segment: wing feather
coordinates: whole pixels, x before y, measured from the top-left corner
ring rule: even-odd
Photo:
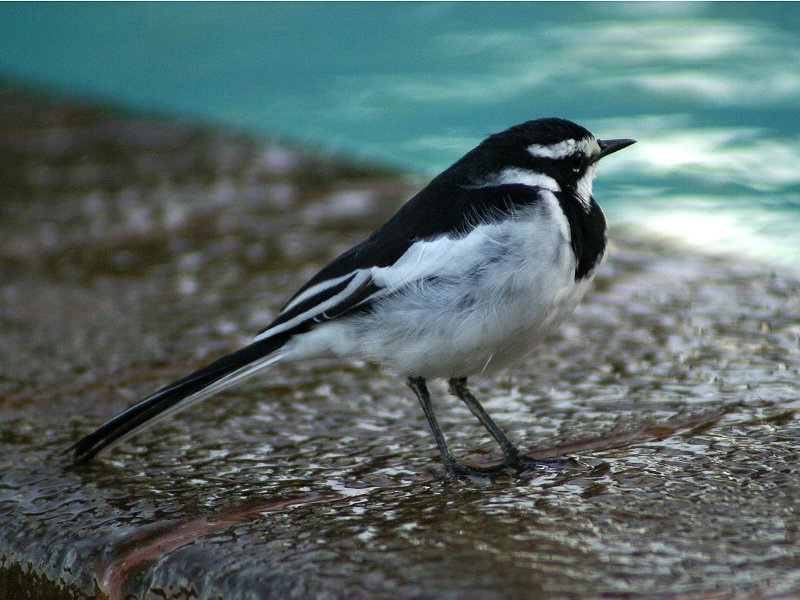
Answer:
[[[501,185],[484,188],[459,188],[456,194],[445,197],[438,193],[437,179],[410,200],[388,221],[365,240],[336,258],[306,283],[286,304],[273,322],[256,336],[256,341],[299,327],[330,320],[396,291],[413,282],[436,275],[441,269],[456,270],[460,253],[453,242],[466,236],[479,225],[498,222],[510,216],[514,209],[540,201],[540,190],[536,187],[518,184]]]

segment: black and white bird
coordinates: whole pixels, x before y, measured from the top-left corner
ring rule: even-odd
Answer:
[[[366,239],[331,262],[301,288],[250,344],[156,391],[75,443],[69,450],[75,462],[88,461],[100,451],[159,420],[223,390],[277,363],[327,356],[360,358],[386,367],[407,378],[426,415],[449,477],[456,478],[484,474],[483,470],[465,466],[452,456],[435,416],[425,380],[436,378],[448,379],[452,393],[462,399],[500,445],[505,457],[503,465],[523,471],[539,463],[523,455],[488,415],[466,386],[468,377],[495,373],[519,363],[571,313],[584,295],[606,250],[606,221],[591,192],[598,160],[635,142],[629,139],[598,140],[586,129],[565,119],[547,118],[525,122],[491,136],[435,178]]]

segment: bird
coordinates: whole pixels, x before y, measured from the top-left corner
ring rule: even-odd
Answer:
[[[530,120],[491,135],[433,179],[363,241],[338,256],[303,285],[280,310],[274,320],[243,347],[153,392],[66,449],[74,466],[89,461],[101,451],[174,413],[220,392],[277,363],[327,357],[354,358],[382,366],[405,378],[421,405],[444,465],[444,477],[454,480],[487,477],[504,468],[524,472],[548,463],[525,456],[488,414],[468,387],[468,378],[495,374],[522,363],[573,311],[586,292],[607,250],[606,218],[591,192],[597,161],[636,142],[631,139],[598,139],[582,126],[560,117]],[[505,459],[495,467],[471,467],[455,458],[438,423],[426,381],[445,379],[451,394],[461,399],[499,445]]]

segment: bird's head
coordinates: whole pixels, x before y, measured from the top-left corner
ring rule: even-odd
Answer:
[[[466,176],[474,186],[519,183],[534,185],[554,191],[570,191],[582,202],[589,203],[596,164],[600,159],[635,142],[631,139],[618,139],[600,140],[583,127],[567,120],[555,118],[546,118],[526,122],[490,136],[474,150],[464,157],[462,165],[467,171]]]

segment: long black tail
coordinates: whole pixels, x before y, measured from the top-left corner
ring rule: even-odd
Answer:
[[[65,454],[72,452],[74,464],[87,462],[104,449],[176,412],[210,396],[254,374],[267,365],[278,361],[281,357],[278,351],[292,335],[288,331],[276,336],[255,342],[216,361],[166,386],[135,404],[78,441],[66,450]]]

